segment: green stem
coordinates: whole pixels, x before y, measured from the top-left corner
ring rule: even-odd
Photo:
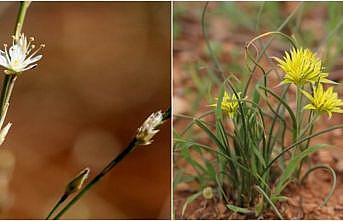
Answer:
[[[296,92],[296,114],[297,128],[297,132],[296,141],[298,141],[302,136],[301,130],[302,124],[302,118],[301,114],[302,104],[302,96],[301,89],[298,85],[297,87]],[[301,170],[303,163],[303,158],[298,166],[298,168],[295,172],[295,176],[298,180],[300,178]],[[299,146],[298,150],[303,151],[302,143],[300,143]],[[297,151],[297,148],[294,152],[295,155]]]
[[[0,106],[1,110],[0,115],[0,128],[2,128],[6,115],[9,104],[9,102],[14,86],[15,81],[17,77],[16,75],[5,75],[3,80],[3,84],[0,97]]]
[[[3,84],[0,96],[0,130],[2,126],[5,119],[9,103],[10,98],[12,93],[15,81],[17,77],[16,75],[9,75],[5,74],[3,81]],[[23,1],[25,2],[20,2],[19,11],[17,17],[16,24],[14,30],[14,34],[17,38],[20,35],[25,18],[26,13],[28,8],[30,4],[30,2]]]
[[[126,156],[136,147],[137,143],[135,137],[124,150],[123,152],[122,152],[104,168],[97,176],[93,178],[93,180],[88,183],[69,203],[53,218],[55,219],[59,219],[64,213],[68,211],[68,209],[76,203],[82,196],[98,182],[118,163]]]
[[[292,142],[296,142],[296,141],[300,139],[300,135],[301,121],[301,90],[298,86],[296,92],[296,115],[297,129],[297,133],[296,140]]]
[[[314,126],[314,125],[317,121],[319,118],[318,114],[314,113],[313,116],[313,118],[312,116],[310,120],[309,118],[309,122],[306,126],[305,129],[300,132],[300,137],[304,136],[306,133],[307,132],[309,133],[307,134],[312,134],[312,130]],[[308,146],[307,144],[306,146]]]
[[[116,157],[105,167],[104,167],[102,171],[97,175],[75,196],[73,198],[54,218],[55,219],[59,219],[64,213],[68,211],[68,209],[72,206],[89,190],[97,183],[116,165],[122,160],[131,152],[133,151],[138,144],[136,138],[133,138],[132,140],[124,150]],[[163,115],[163,120],[168,120],[171,116],[171,108],[169,108]]]
[[[25,18],[27,10],[29,7],[31,2],[29,1],[23,1],[19,3],[21,4],[20,5],[19,10],[16,22],[16,26],[14,32],[15,37],[18,38],[21,32]]]
[[[301,94],[301,90],[299,86],[297,86],[296,91],[296,136],[294,142],[298,141],[300,138],[301,118],[301,98],[300,100]],[[295,172],[295,177],[299,178],[300,176],[300,166],[298,166],[298,168]],[[296,148],[291,154],[293,159],[294,156],[296,156],[297,149]],[[299,144],[299,150],[301,150],[301,144]]]
[[[305,135],[306,131],[309,129],[308,135],[309,134],[310,136],[313,132],[314,124],[317,120],[319,116],[315,113],[313,113],[314,115],[315,116],[311,117],[312,116],[312,112],[310,112],[310,114],[309,118],[310,122],[306,127],[301,133],[300,135],[301,137]],[[307,156],[300,160],[299,168],[296,174],[296,177],[299,181],[301,173],[301,172],[304,162],[310,163],[309,158],[309,156]],[[308,139],[306,143],[303,147],[302,151],[308,148],[311,139]]]
[[[44,219],[48,220],[51,216],[63,202],[67,199],[69,195],[65,193],[62,195],[62,196],[57,202],[53,208],[49,213],[47,217]]]

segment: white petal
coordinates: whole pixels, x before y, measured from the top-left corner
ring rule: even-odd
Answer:
[[[17,72],[25,71],[33,68],[37,66],[37,64],[32,64],[34,65],[30,65],[25,68],[24,68]]]
[[[25,67],[40,60],[42,57],[42,55],[37,55],[39,56],[36,56],[32,58],[28,58],[23,62],[23,66]]]
[[[8,61],[7,63],[6,55],[2,55],[4,54],[0,52],[0,65],[4,67],[8,68]]]
[[[27,40],[26,35],[25,37],[23,33],[20,37],[19,41],[19,45],[23,48],[26,48],[27,44]]]
[[[14,45],[10,47],[9,50],[9,54],[11,61],[14,57],[15,60],[17,57],[18,52],[17,54],[17,52],[19,48],[19,46],[18,45]]]
[[[13,45],[9,50],[10,59],[13,60],[15,59],[22,62],[24,61],[26,56],[24,50],[23,52],[23,48],[17,45]]]
[[[19,50],[19,46],[15,45],[11,47],[10,46],[9,52],[9,54],[8,52],[11,61],[15,60],[19,60],[20,55],[19,52],[20,48]]]
[[[42,57],[42,55],[38,55],[34,57],[27,60],[30,60],[28,64],[29,64],[39,61]]]

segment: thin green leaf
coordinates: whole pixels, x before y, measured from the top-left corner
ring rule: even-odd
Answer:
[[[254,187],[258,190],[257,191],[261,193],[270,205],[278,217],[283,220],[284,219],[283,217],[275,205],[265,192],[264,193],[263,189],[258,186],[256,186]]]
[[[219,148],[220,150],[225,151],[226,148],[225,147],[221,141],[217,138],[215,134],[211,132],[211,131],[206,125],[206,124],[201,121],[197,119],[195,119],[195,122],[209,137]]]
[[[226,204],[227,208],[234,212],[238,213],[249,214],[254,214],[254,212],[246,208],[239,207],[234,205],[227,204],[227,206]]]
[[[198,192],[194,194],[193,194],[187,198],[185,203],[184,204],[182,208],[182,212],[181,215],[183,216],[189,204],[191,203],[200,196],[202,195],[202,191],[200,191]]]
[[[297,129],[297,123],[296,118],[294,113],[288,104],[279,96],[269,89],[262,86],[259,87],[264,90],[265,90],[278,100],[279,102],[283,104],[283,105],[287,110],[290,115],[291,119],[292,119],[293,133],[296,133]]]
[[[326,197],[324,199],[322,205],[321,203],[321,207],[325,206],[329,200],[332,196],[336,187],[336,174],[335,172],[330,166],[321,164],[319,165],[314,166],[307,171],[301,179],[301,183],[303,183],[306,178],[309,174],[315,170],[320,169],[324,169],[328,170],[332,177],[332,181],[330,190]]]
[[[258,102],[259,104],[260,98],[260,94],[258,90],[258,89],[260,85],[261,84],[257,83],[254,89],[252,97],[252,101],[257,104]]]
[[[277,160],[284,154],[292,149],[296,147],[300,144],[312,138],[323,134],[334,130],[343,128],[343,124],[338,124],[340,125],[333,126],[329,128],[323,130],[310,135],[303,138],[296,142],[284,149],[269,163],[265,169],[264,173],[266,173],[276,160]]]
[[[233,159],[224,153],[221,152],[214,149],[209,146],[204,145],[202,144],[187,140],[179,138],[174,138],[173,141],[176,142],[186,143],[193,144],[189,146],[195,145],[199,146],[199,147],[209,151],[214,152],[226,158],[227,159],[232,161]],[[238,166],[247,172],[249,172],[249,169],[236,161]]]
[[[283,173],[279,179],[275,188],[275,195],[279,195],[284,188],[286,183],[290,178],[299,166],[301,160],[316,151],[322,148],[328,146],[324,144],[318,144],[313,146],[312,146],[298,154],[293,158],[290,161],[286,167]]]
[[[288,197],[279,195],[279,196],[272,195],[270,199],[275,203],[275,202],[286,201],[288,200]]]

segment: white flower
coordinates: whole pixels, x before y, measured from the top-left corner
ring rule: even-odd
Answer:
[[[12,46],[7,51],[7,44],[4,44],[5,49],[4,51],[0,50],[0,65],[6,68],[5,73],[8,74],[15,74],[35,67],[38,64],[33,64],[38,61],[42,58],[42,55],[35,56],[41,48],[45,47],[43,44],[36,50],[32,53],[31,53],[35,46],[35,45],[31,43],[35,40],[31,37],[28,42],[26,35],[22,34],[17,38],[13,37]]]
[[[148,117],[140,128],[138,128],[138,131],[136,137],[138,144],[143,145],[147,145],[151,144],[153,140],[152,139],[155,134],[160,130],[156,129],[163,123],[163,115],[161,111],[157,111],[159,112],[153,113]]]

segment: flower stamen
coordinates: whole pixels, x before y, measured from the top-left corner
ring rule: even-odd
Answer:
[[[46,46],[42,44],[32,53],[31,53],[34,48],[35,50],[35,45],[33,44],[34,38],[30,36],[29,40],[24,34],[19,35],[21,36],[15,37],[17,36],[12,36],[12,45],[9,49],[5,43],[4,45],[5,50],[0,52],[0,65],[6,68],[5,73],[8,74],[17,74],[29,69],[31,69],[38,64],[34,64],[41,59],[43,55],[36,55],[40,50]]]
[[[41,44],[28,58],[31,58],[36,54],[42,49],[45,47],[45,44]],[[36,48],[35,47],[35,45],[31,45],[33,46],[32,49]]]
[[[323,83],[330,83],[334,84],[336,83],[327,79],[328,75],[329,74],[324,72],[324,68],[321,60],[317,57],[315,53],[308,49],[298,48],[293,48],[288,52],[286,51],[284,56],[282,60],[278,58],[273,58],[278,62],[278,66],[282,69],[285,74],[284,79],[281,83],[292,83],[298,86],[302,86],[307,83],[311,83],[313,84],[318,82]]]

